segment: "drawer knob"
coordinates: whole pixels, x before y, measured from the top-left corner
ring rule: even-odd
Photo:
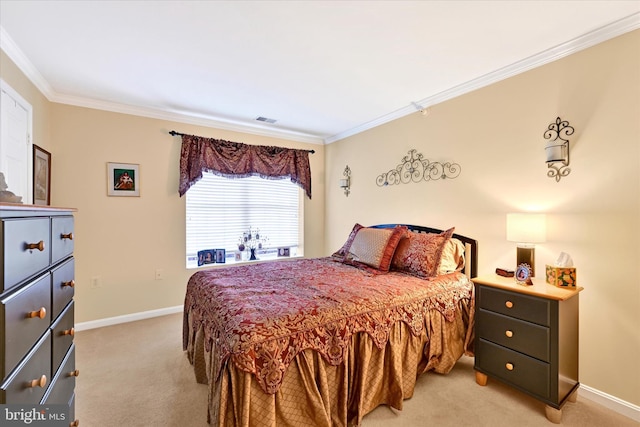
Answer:
[[[29,383],[29,387],[39,387],[44,388],[47,382],[47,378],[46,375],[42,375],[39,379],[35,379],[30,381]]]
[[[506,367],[507,370],[512,371],[514,369],[514,365],[511,363],[506,363],[505,367]]]
[[[65,234],[61,234],[61,239],[66,239],[73,240],[73,233],[72,232]]]
[[[509,301],[507,301],[506,300],[505,305],[508,308],[512,308],[514,306],[513,302]]]
[[[62,287],[68,287],[66,286],[73,288],[75,285],[75,281],[73,280],[69,280],[71,281],[63,282],[62,283]]]
[[[506,332],[505,330],[505,335],[510,338],[513,337],[513,331],[509,330],[507,330]]]
[[[74,420],[73,422],[69,424],[69,427],[78,427],[80,423],[79,424],[79,420]]]
[[[37,317],[41,319],[44,319],[46,315],[46,309],[45,307],[41,307],[40,309],[36,311],[32,311],[28,313],[27,314],[27,318],[33,318]]]
[[[71,329],[65,330],[62,333],[62,335],[69,335],[73,337],[75,333],[75,331],[73,327]]]
[[[45,248],[44,241],[40,241],[37,243],[27,243],[26,245],[26,249],[28,250],[32,250],[36,249],[40,251],[44,251]]]
[[[79,375],[79,370],[77,369],[69,373],[70,378],[71,376],[78,377]]]

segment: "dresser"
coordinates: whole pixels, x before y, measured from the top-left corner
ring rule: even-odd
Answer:
[[[0,404],[47,405],[69,405],[68,419],[70,427],[80,425],[74,414],[75,382],[79,372],[75,365],[74,324],[74,216],[75,209],[6,204],[0,204],[0,323]]]
[[[579,385],[578,372],[579,292],[583,289],[569,290],[547,284],[542,278],[533,278],[533,285],[523,285],[516,283],[514,279],[493,275],[472,279],[476,286],[475,357],[476,382],[485,387],[489,377],[497,379],[545,403],[545,412],[548,419],[556,424],[561,422],[562,408],[566,401],[575,401]]]

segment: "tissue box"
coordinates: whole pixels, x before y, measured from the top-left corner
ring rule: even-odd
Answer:
[[[555,286],[565,288],[572,289],[576,289],[576,268],[572,267],[559,267],[550,265],[546,265],[546,282]]]

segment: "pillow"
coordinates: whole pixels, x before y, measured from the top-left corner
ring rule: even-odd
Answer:
[[[441,263],[439,269],[439,275],[451,273],[455,271],[461,271],[465,265],[465,246],[463,242],[455,238],[451,238],[445,243],[441,258]]]
[[[353,228],[349,235],[347,240],[344,244],[339,250],[332,254],[333,257],[338,257],[342,259],[346,256],[357,233],[363,226],[358,223],[356,223]]]
[[[408,238],[402,240],[399,244],[392,260],[392,268],[410,274],[423,278],[436,276],[439,272],[444,246],[451,237],[455,228],[451,228],[439,234],[431,233],[408,233]]]
[[[389,271],[392,259],[396,249],[401,239],[406,236],[407,230],[406,226],[398,226],[392,229],[362,228],[357,231],[352,243],[343,262],[356,265],[363,264],[384,272]]]

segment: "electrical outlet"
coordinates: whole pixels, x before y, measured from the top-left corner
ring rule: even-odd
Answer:
[[[91,279],[91,288],[101,288],[102,286],[102,281],[101,277],[97,276],[93,276]]]
[[[163,269],[156,269],[155,274],[155,280],[163,280],[164,278],[164,273]]]

